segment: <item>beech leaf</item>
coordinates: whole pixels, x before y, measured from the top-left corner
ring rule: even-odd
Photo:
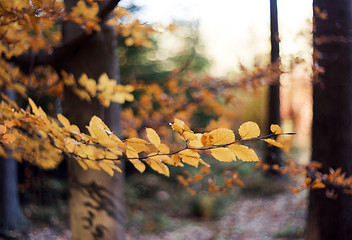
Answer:
[[[241,139],[249,139],[258,137],[260,134],[260,129],[258,125],[254,122],[250,121],[245,123],[243,123],[240,127],[239,129],[239,133],[241,137]]]

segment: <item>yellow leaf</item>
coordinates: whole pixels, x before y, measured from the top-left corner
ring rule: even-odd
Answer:
[[[144,172],[146,168],[144,163],[137,159],[130,159],[129,161],[131,162],[138,171],[142,173]]]
[[[99,162],[99,166],[100,168],[111,176],[115,175],[114,174],[114,172],[111,167],[107,164],[103,162]]]
[[[179,133],[181,133],[181,134],[186,131],[187,132],[192,132],[186,125],[182,120],[176,119],[175,119],[173,124],[171,124],[172,129],[173,129]]]
[[[149,150],[148,145],[149,143],[146,141],[142,139],[136,138],[130,138],[125,140],[125,143],[130,146],[134,149],[139,153],[140,152],[147,151]]]
[[[146,128],[147,134],[147,138],[149,139],[150,143],[151,143],[157,147],[159,146],[161,142],[160,143],[160,138],[154,129],[150,128]]]
[[[65,127],[69,129],[71,124],[70,123],[68,119],[61,114],[58,114],[57,117],[61,124]]]
[[[169,170],[167,166],[160,161],[153,159],[148,160],[147,162],[153,170],[157,171],[158,173],[163,174],[166,176],[169,176]]]
[[[134,43],[134,41],[132,37],[130,37],[126,39],[125,42],[126,46],[132,46]]]
[[[270,126],[270,130],[275,134],[282,134],[283,132],[279,125],[275,124],[273,124]]]
[[[93,97],[97,96],[96,95],[97,89],[97,85],[95,80],[90,78],[84,73],[83,73],[79,79],[78,81],[81,86],[85,87],[85,88],[89,94]]]
[[[284,146],[280,143],[272,139],[264,139],[264,141],[270,144],[279,148],[284,148]]]
[[[28,100],[33,112],[36,116],[39,115],[39,110],[35,103],[34,102],[31,98],[28,98]]]
[[[88,168],[96,170],[101,170],[97,162],[90,160],[82,160],[88,167]]]
[[[170,152],[170,150],[168,146],[164,144],[161,144],[157,147],[160,153],[165,153],[166,154]]]
[[[105,158],[110,159],[117,159],[117,155],[114,153],[109,151],[105,151]]]
[[[259,136],[260,135],[260,131],[259,126],[254,122],[250,121],[241,125],[239,129],[239,133],[241,137],[241,139],[246,139],[255,138]]]
[[[210,145],[212,144],[212,140],[213,136],[212,136],[208,133],[204,133],[203,135],[202,133],[201,139],[201,143],[203,146]]]
[[[182,159],[182,162],[189,164],[193,166],[198,167],[200,156],[196,151],[188,149],[185,149],[179,153],[179,155]]]
[[[169,156],[165,155],[161,155],[151,156],[148,155],[149,159],[153,159],[154,160],[159,161],[172,165],[174,165],[174,163]],[[154,155],[152,154],[154,153],[150,154],[150,155]]]
[[[66,139],[65,140],[65,146],[68,152],[71,153],[75,151],[77,144],[78,143],[74,140],[76,139],[68,138]]]
[[[195,140],[193,140],[189,142],[189,146],[192,148],[202,148],[203,146],[203,145],[199,139],[198,138]]]
[[[126,154],[127,158],[132,159],[138,159],[139,157],[138,153],[135,149],[128,145],[127,147]]]
[[[88,170],[88,167],[83,161],[79,160],[77,161],[80,166],[85,170]]]
[[[200,158],[198,158],[199,162],[207,167],[210,167],[210,165],[208,164]]]
[[[255,152],[251,149],[246,146],[243,145],[233,144],[228,147],[233,153],[239,159],[243,161],[259,161],[259,159]]]
[[[283,151],[288,153],[292,147],[292,142],[293,138],[291,136],[287,137],[286,135],[286,137],[282,135],[279,135],[276,140],[278,142],[283,145],[282,151],[283,149]]]
[[[192,132],[186,132],[186,130],[183,134],[183,135],[187,141],[199,140],[198,139],[198,137]]]
[[[215,158],[220,161],[226,162],[235,161],[236,159],[235,155],[232,152],[232,151],[227,148],[217,148],[209,150],[211,151],[211,155]]]
[[[92,137],[98,139],[99,143],[100,144],[108,148],[113,148],[118,146],[118,142],[113,140],[111,136],[110,138],[108,134],[112,134],[110,130],[101,119],[96,116],[93,116],[91,120],[90,119],[89,127],[87,127]]]
[[[174,166],[178,166],[182,167],[184,166],[182,162],[181,161],[181,157],[178,155],[172,155],[171,158],[172,163]]]
[[[111,168],[121,173],[122,173],[122,170],[117,166],[116,166],[114,161],[110,160],[104,160],[102,161],[111,167]]]
[[[182,156],[182,162],[186,163],[195,167],[198,167],[199,162],[198,158],[191,157],[187,156]]]
[[[214,130],[209,133],[211,137],[211,139],[210,143],[213,145],[219,145],[233,143],[235,140],[235,136],[232,130],[224,128],[220,128]]]

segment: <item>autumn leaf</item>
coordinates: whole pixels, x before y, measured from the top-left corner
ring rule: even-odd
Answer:
[[[173,124],[170,124],[173,130],[174,130],[181,134],[184,132],[192,132],[186,125],[182,120],[176,119],[175,119]]]
[[[264,139],[264,141],[270,144],[279,148],[284,148],[284,146],[280,143],[276,141],[273,139]]]
[[[179,175],[178,174],[177,179],[182,185],[186,187],[189,186],[189,182],[181,175]]]
[[[258,137],[260,134],[260,129],[258,125],[254,122],[250,121],[245,123],[243,123],[240,127],[239,129],[239,133],[241,137],[241,139],[249,139]]]
[[[99,162],[99,166],[100,168],[111,176],[115,175],[114,174],[114,172],[112,168],[107,164],[103,162]]]
[[[146,167],[144,163],[137,159],[129,159],[129,160],[139,172],[143,173],[145,171]]]
[[[214,130],[209,133],[211,137],[210,143],[213,145],[220,145],[232,143],[235,141],[235,136],[232,130],[224,128],[219,128]]]
[[[235,155],[233,153],[230,149],[226,148],[216,148],[209,150],[211,151],[211,155],[215,158],[220,161],[225,162],[235,161],[236,159]]]
[[[61,114],[58,114],[57,117],[61,124],[65,127],[69,129],[71,124],[70,123],[68,119]]]
[[[169,170],[167,166],[160,161],[153,159],[149,159],[151,160],[147,160],[147,162],[153,170],[157,171],[159,173],[169,177]]]
[[[139,153],[140,152],[147,151],[149,150],[148,145],[149,143],[146,141],[142,139],[136,138],[130,138],[125,140],[125,143],[130,146],[134,149]]]
[[[88,164],[83,163],[85,162],[81,160],[78,160],[77,162],[84,170],[88,170],[89,169],[87,165]]]
[[[102,169],[98,166],[100,165],[96,162],[91,160],[84,160],[86,159],[82,160],[88,167],[89,168],[91,169],[100,171]]]
[[[282,134],[283,132],[279,125],[275,124],[273,124],[270,126],[270,130],[275,134]]]
[[[157,148],[160,153],[162,153],[166,154],[170,153],[170,151],[169,147],[165,144],[161,144],[163,143],[159,144]]]
[[[325,188],[325,184],[321,182],[321,180],[322,179],[318,178],[312,183],[311,188],[314,189],[320,189]]]
[[[134,159],[138,159],[139,157],[138,153],[135,149],[128,145],[127,146],[126,155],[129,160]]]
[[[150,142],[151,143],[155,146],[158,147],[160,144],[161,143],[159,135],[158,135],[154,129],[150,128],[146,128],[147,136],[147,137]]]
[[[198,167],[200,156],[196,151],[189,149],[185,149],[179,153],[180,158],[181,156],[182,162],[189,164],[193,166]]]
[[[122,171],[119,167],[115,165],[115,162],[111,160],[105,160],[107,159],[103,160],[103,162],[110,166],[111,168],[121,173],[122,173]]]
[[[228,147],[237,158],[243,161],[259,161],[259,159],[256,153],[251,149],[246,146],[237,144],[232,144],[228,146]]]

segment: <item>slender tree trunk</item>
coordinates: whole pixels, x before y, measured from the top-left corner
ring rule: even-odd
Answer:
[[[17,234],[16,231],[22,231],[29,225],[23,214],[22,210],[20,206],[18,188],[17,161],[11,158],[2,158],[1,156],[0,161],[0,235],[8,237],[13,237]],[[10,98],[14,99],[14,96],[10,96]]]
[[[116,172],[114,178],[102,171],[90,170],[85,171],[73,160],[69,160],[69,167],[70,199],[70,216],[72,235],[73,240],[83,239],[88,240],[92,239],[121,240],[125,239],[124,184],[124,178],[122,174]],[[116,55],[117,46],[113,31],[108,27],[103,24],[101,32],[96,33],[75,50],[67,54],[65,59],[62,64],[62,68],[71,73],[77,78],[84,72],[91,78],[98,79],[101,74],[105,72],[113,79],[118,79],[118,65]],[[81,129],[85,129],[89,122],[90,118],[94,115],[101,117],[109,126],[114,133],[120,132],[120,106],[114,103],[109,109],[105,109],[94,99],[91,104],[81,100],[73,93],[67,90],[65,94],[64,108],[64,114],[69,118],[71,122],[77,124]],[[64,26],[63,37],[64,42],[73,38],[81,32],[78,27],[73,24],[69,23]],[[65,1],[66,7],[71,7],[75,1],[70,0]]]
[[[346,0],[335,1],[327,0],[313,0],[314,7],[319,7],[320,12],[326,11],[329,17],[325,20],[319,17],[316,10],[315,14],[314,49],[319,57],[317,63],[325,69],[325,73],[319,76],[318,81],[313,88],[313,118],[312,141],[312,160],[323,163],[323,171],[327,172],[329,168],[335,169],[340,167],[346,172],[347,176],[352,174],[352,65],[352,44],[351,40],[352,26],[352,0]],[[306,237],[307,240],[343,240],[352,239],[352,195],[348,195],[338,191],[338,198],[335,200],[330,199],[325,196],[325,190],[310,190],[309,203]],[[320,41],[322,36],[329,41]]]
[[[280,113],[280,81],[279,83],[280,73],[279,75],[280,70],[279,59],[280,59],[279,50],[279,40],[277,8],[277,0],[270,0],[270,16],[271,38],[271,62],[275,67],[275,71],[277,74],[277,78],[275,83],[269,86],[268,101],[268,116],[267,120],[269,127],[271,123],[272,124],[280,124],[281,120]],[[268,146],[265,157],[264,161],[270,165],[276,164],[281,165],[282,161],[281,156],[281,150],[276,147]],[[267,130],[270,131],[270,129]]]

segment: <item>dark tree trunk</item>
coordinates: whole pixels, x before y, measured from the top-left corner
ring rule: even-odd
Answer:
[[[346,0],[334,1],[328,0],[313,0],[314,7],[319,7],[321,12],[326,11],[329,17],[325,20],[319,17],[315,10],[315,18],[314,47],[320,57],[316,62],[325,69],[325,73],[319,76],[318,82],[314,84],[313,91],[313,118],[312,141],[312,160],[323,163],[323,171],[327,172],[329,168],[335,169],[341,167],[347,174],[347,176],[352,174],[352,59],[352,44],[351,40],[352,26],[352,0]],[[306,237],[307,240],[343,240],[352,239],[352,196],[339,192],[337,200],[328,199],[325,195],[324,190],[310,190],[309,203]],[[328,41],[322,42],[320,36],[325,36]],[[344,37],[348,41],[343,41]]]
[[[70,199],[70,216],[72,235],[72,239],[92,239],[121,240],[125,239],[124,184],[124,178],[122,174],[116,172],[114,178],[102,171],[90,170],[85,171],[73,160],[69,160],[69,167]],[[103,24],[101,32],[95,33],[92,37],[85,41],[78,47],[65,55],[65,59],[60,67],[73,74],[77,79],[82,73],[86,73],[91,78],[98,79],[101,74],[105,72],[113,79],[118,79],[118,65],[116,55],[117,48],[114,34],[110,28]],[[73,93],[67,90],[65,94],[64,108],[64,114],[69,118],[72,123],[76,124],[84,131],[92,116],[96,115],[103,119],[113,132],[117,134],[120,130],[120,108],[118,104],[112,104],[110,108],[105,109],[96,101],[89,103],[81,100]],[[70,40],[81,34],[81,30],[73,24],[69,23],[64,26],[63,37],[64,43]],[[66,7],[71,7],[76,1],[69,0],[65,1]]]
[[[7,237],[14,237],[20,232],[24,230],[28,225],[28,223],[24,216],[20,207],[18,191],[17,182],[18,184],[17,173],[17,163],[14,159],[10,158],[0,158],[0,235]]]
[[[12,237],[16,235],[20,231],[24,230],[28,225],[28,223],[23,214],[20,206],[18,188],[17,162],[11,158],[0,158],[0,235],[8,237]],[[14,99],[14,95],[13,97],[14,93],[10,93],[10,99]]]
[[[279,61],[280,57],[279,52],[279,40],[277,8],[277,0],[270,0],[270,16],[271,38],[271,62],[274,66],[275,76],[277,75],[277,79],[275,79],[275,83],[269,86],[268,101],[268,116],[267,121],[269,126],[272,124],[281,124],[280,109],[280,84],[279,80],[280,76],[280,68]],[[272,165],[277,164],[282,165],[281,153],[280,149],[276,147],[268,146],[264,160],[266,164]],[[267,130],[270,132],[270,129]]]

